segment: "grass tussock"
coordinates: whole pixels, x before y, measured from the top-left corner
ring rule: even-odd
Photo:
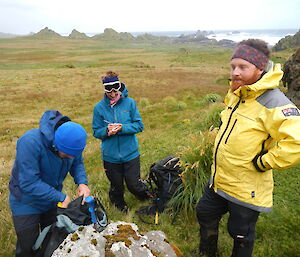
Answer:
[[[212,155],[214,141],[217,131],[216,129],[213,130],[204,132],[204,133],[201,132],[191,135],[189,144],[180,148],[180,152],[178,153],[182,160],[181,164],[183,172],[181,177],[184,183],[179,187],[175,197],[170,200],[169,204],[176,212],[180,212],[183,216],[188,219],[194,215],[195,210],[195,206],[197,202],[200,198],[205,185],[207,184],[210,176],[210,170],[212,163]]]

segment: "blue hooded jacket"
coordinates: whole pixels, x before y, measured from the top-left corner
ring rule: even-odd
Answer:
[[[45,212],[56,207],[57,203],[64,201],[66,195],[61,192],[63,186],[62,184],[68,172],[73,176],[75,184],[87,184],[87,179],[82,156],[81,154],[73,159],[61,158],[57,155],[57,151],[53,143],[55,125],[63,116],[57,111],[51,110],[44,113],[40,121],[40,125],[39,129],[32,129],[27,132],[17,141],[16,156],[9,185],[10,195],[10,205],[13,216],[32,214],[37,214]]]
[[[109,98],[104,93],[104,99],[97,103],[94,108],[93,117],[93,122],[92,126],[94,133],[94,137],[102,140],[102,144],[101,151],[103,160],[108,162],[120,164],[121,163],[127,162],[139,156],[137,136],[135,134],[143,131],[144,126],[135,101],[132,98],[128,97],[128,92],[125,85],[122,82],[122,89],[121,87],[122,94],[120,100],[112,107],[111,107]],[[108,122],[111,123],[122,123],[122,130],[112,137],[107,135]]]

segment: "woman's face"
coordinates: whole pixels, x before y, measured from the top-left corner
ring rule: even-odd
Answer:
[[[119,92],[119,91],[112,90],[111,92],[105,92],[105,93],[110,100],[115,100],[116,98],[117,96],[118,98]]]

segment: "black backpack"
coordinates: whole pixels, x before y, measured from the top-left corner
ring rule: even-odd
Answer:
[[[92,224],[92,219],[88,204],[86,202],[82,205],[83,196],[76,199],[69,204],[67,208],[57,208],[57,221],[43,230],[38,238],[34,247],[34,257],[50,257],[53,253],[70,233],[72,233],[80,227],[78,226],[84,226]],[[94,210],[97,222],[94,226],[96,230],[100,231],[104,230],[108,223],[108,219],[104,208],[100,201],[96,198],[94,198],[95,202],[94,206]]]
[[[149,175],[146,181],[150,187],[150,192],[152,196],[152,201],[151,205],[142,207],[136,211],[137,214],[144,215],[154,215],[158,212],[159,213],[163,212],[167,206],[168,201],[174,196],[178,188],[182,184],[182,180],[180,175],[182,172],[180,165],[180,158],[173,156],[169,156],[151,165]]]

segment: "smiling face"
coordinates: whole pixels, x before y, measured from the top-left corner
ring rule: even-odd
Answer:
[[[249,85],[253,84],[260,79],[260,77],[263,72],[263,70],[257,68],[256,66],[249,62],[239,58],[235,58],[233,59],[232,59],[230,64],[231,66],[231,75],[232,83],[231,87],[232,91],[234,91],[240,87],[245,85]]]

